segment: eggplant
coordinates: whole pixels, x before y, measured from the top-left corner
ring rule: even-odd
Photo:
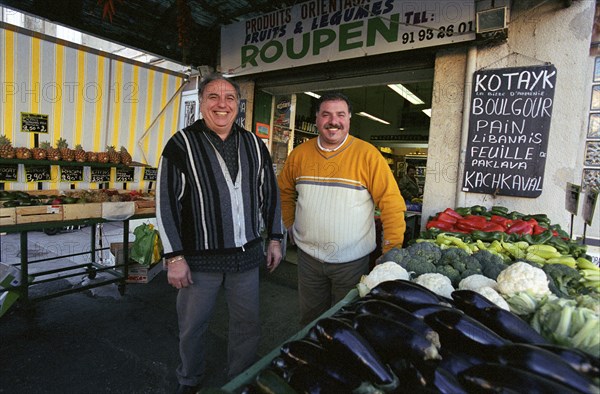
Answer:
[[[442,359],[439,363],[438,366],[450,372],[456,376],[461,372],[473,366],[481,364],[485,362],[483,358],[462,352],[452,351],[447,348],[442,348],[440,352]]]
[[[468,392],[485,393],[513,393],[542,394],[574,394],[578,392],[560,383],[531,372],[509,366],[496,363],[486,363],[474,366],[460,373],[458,377],[459,382],[465,387]]]
[[[600,392],[600,388],[584,375],[575,370],[565,361],[559,356],[548,350],[529,344],[509,344],[499,348],[498,353],[498,359],[501,364],[532,372],[563,384],[583,393],[596,393]]]
[[[584,374],[592,378],[600,378],[600,359],[593,356],[578,349],[554,344],[537,344],[536,346],[554,353],[558,355],[572,367],[579,372]]]
[[[418,332],[422,334],[439,348],[440,347],[439,338],[436,332],[421,319],[417,317],[412,313],[401,307],[393,303],[387,301],[374,299],[363,303],[355,310],[355,317],[364,314],[370,314],[388,318],[406,325]]]
[[[467,392],[463,386],[455,376],[454,374],[448,371],[443,368],[439,367],[434,370],[433,382],[428,382],[428,386],[431,387],[441,394],[467,394]]]
[[[395,280],[382,282],[373,288],[370,293],[374,298],[381,299],[394,303],[410,311],[415,309],[424,304],[440,304],[442,301],[438,295],[425,287],[406,280],[397,279]]]
[[[482,295],[474,291],[468,290],[457,290],[452,293],[452,296],[455,300],[457,307],[495,332],[499,335],[511,341],[522,343],[539,344],[547,344],[549,342],[529,324],[518,316],[511,312],[499,307]]]
[[[430,314],[425,317],[425,322],[439,334],[441,343],[443,348],[447,347],[452,351],[467,353],[488,360],[494,360],[494,350],[498,347],[511,342],[503,338],[476,320],[463,313],[450,310],[445,310]]]
[[[425,335],[398,321],[395,321],[382,316],[367,314],[355,316],[354,323],[354,327],[359,334],[367,340],[384,360],[388,361],[402,355],[412,360],[417,360],[439,359],[441,358],[436,347]]]
[[[429,314],[443,310],[448,310],[458,312],[462,312],[461,310],[453,307],[440,304],[425,304],[419,306],[411,311],[414,316],[418,318],[423,319]]]
[[[332,354],[332,356],[344,363],[346,367],[354,371],[364,380],[371,382],[380,387],[392,388],[397,387],[399,382],[397,378],[372,347],[355,329],[340,321],[330,317],[326,317],[317,321],[315,328],[320,342],[326,350]]]
[[[293,371],[289,380],[289,385],[299,393],[320,394],[333,393],[348,393],[352,392],[352,388],[347,387],[337,380],[332,378],[320,369],[310,365],[301,365]]]

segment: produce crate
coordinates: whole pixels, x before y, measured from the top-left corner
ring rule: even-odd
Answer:
[[[156,204],[155,200],[136,200],[135,202],[134,200],[135,206],[135,214],[151,214],[155,213],[156,208]]]
[[[39,206],[32,206],[16,207],[16,224],[34,223],[38,222],[63,221],[63,205],[41,205]]]
[[[163,262],[161,261],[150,266],[144,266],[130,259],[128,267],[128,276],[126,280],[127,283],[141,283],[143,284],[148,283],[163,270]],[[123,264],[123,243],[110,243],[110,252],[115,256],[115,260],[116,264]],[[132,241],[129,245],[130,252],[131,254]]]
[[[0,208],[0,226],[11,225],[17,224],[16,223],[16,211],[14,207],[12,208]]]
[[[269,366],[272,360],[276,357],[280,355],[280,346],[278,346],[246,370],[222,387],[222,389],[230,393],[238,393],[245,385],[254,381],[259,372]],[[320,319],[334,315],[340,308],[357,300],[359,295],[357,290],[353,289],[346,295],[347,296],[297,333],[282,343],[281,345],[290,341],[305,338],[308,332],[316,323]]]
[[[66,204],[62,205],[63,209],[63,220],[73,220],[93,218],[98,218],[102,217],[102,203],[86,203],[84,204]]]

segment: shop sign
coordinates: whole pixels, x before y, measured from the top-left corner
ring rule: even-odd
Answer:
[[[2,164],[0,167],[0,182],[14,182],[18,181],[18,164]]]
[[[29,113],[21,112],[21,132],[48,133],[48,114],[43,114]]]
[[[144,181],[156,181],[157,179],[157,173],[158,169],[157,168],[149,167],[144,167],[144,171],[143,178]]]
[[[25,165],[26,182],[34,182],[51,181],[51,172],[50,165]]]
[[[476,71],[473,77],[468,136],[462,191],[470,192],[533,198],[538,197],[542,191],[556,79],[556,68],[551,65],[539,66],[519,67]]]
[[[83,166],[75,166],[71,167],[71,166],[67,167],[61,166],[60,169],[60,182],[79,182],[83,181]]]
[[[119,183],[134,182],[134,170],[136,170],[132,167],[127,167],[129,168],[120,168],[116,169],[115,178],[115,182]]]
[[[110,175],[111,169],[109,168],[91,168],[90,173],[90,182],[94,183],[98,183],[109,182],[110,180]]]
[[[230,74],[241,75],[327,62],[469,41],[475,39],[475,9],[474,0],[453,1],[426,0],[420,1],[401,1],[387,0],[364,2],[341,0],[314,0],[221,27],[221,68]]]

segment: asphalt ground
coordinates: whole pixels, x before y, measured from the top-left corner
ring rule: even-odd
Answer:
[[[176,290],[167,284],[166,272],[162,271],[148,284],[128,284],[122,296],[115,283],[26,304],[18,302],[0,319],[0,393],[173,393],[177,384],[174,371],[179,361],[178,350],[178,330],[175,308]],[[259,357],[263,357],[299,331],[296,280],[296,265],[284,261],[272,275],[261,269],[261,318],[263,335],[259,349]],[[220,387],[226,384],[226,359],[227,313],[224,297],[220,295],[209,329],[208,351],[209,357],[204,387]],[[50,236],[41,232],[29,233],[29,257],[61,255],[89,249],[91,229],[83,228],[73,231],[66,231]],[[31,287],[31,297],[60,290],[74,288],[91,279],[83,272],[79,275]],[[0,235],[2,263],[13,263],[19,260],[18,234]],[[104,227],[102,236],[105,247],[111,242],[121,242],[122,230],[117,224]],[[29,271],[44,270],[50,264],[69,265],[89,257],[80,256],[37,264]],[[103,279],[101,274],[95,280]]]

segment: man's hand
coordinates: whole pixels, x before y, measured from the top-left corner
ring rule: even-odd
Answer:
[[[267,252],[267,268],[269,272],[273,272],[277,268],[281,261],[282,257],[281,242],[277,240],[270,240],[268,245]]]
[[[168,263],[167,268],[168,271],[167,275],[169,284],[178,289],[187,287],[191,284],[193,284],[191,272],[185,258],[181,258],[171,263]]]
[[[287,230],[288,239],[290,244],[291,245],[295,245],[293,233],[293,226],[290,226]]]

